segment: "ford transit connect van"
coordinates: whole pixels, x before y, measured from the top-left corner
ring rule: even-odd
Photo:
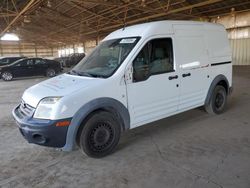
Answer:
[[[60,148],[65,151],[70,151],[77,145],[88,155],[92,157],[102,157],[111,153],[117,145],[122,132],[179,113],[202,106],[211,114],[220,114],[225,110],[227,99],[232,87],[232,72],[231,53],[226,31],[223,26],[217,24],[186,21],[159,21],[127,27],[116,31],[107,36],[94,50],[69,72],[37,84],[29,88],[24,92],[21,102],[13,111],[13,115],[19,127],[21,133],[28,142],[46,146]]]

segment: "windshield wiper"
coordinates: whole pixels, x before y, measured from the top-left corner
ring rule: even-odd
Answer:
[[[81,76],[94,77],[92,74],[85,72],[78,72],[78,75]]]
[[[74,70],[72,70],[67,73],[72,74],[73,72],[74,75],[83,76],[91,77],[100,78],[105,78],[105,76],[94,74],[86,72],[78,72]]]
[[[92,73],[86,72],[79,72],[77,73],[81,76],[85,76],[99,78],[105,78],[105,76]]]
[[[74,70],[72,70],[67,73],[69,74],[76,75],[80,76],[82,75],[78,72]]]

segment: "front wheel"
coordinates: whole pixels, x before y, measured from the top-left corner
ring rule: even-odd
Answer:
[[[50,68],[46,70],[46,76],[49,77],[54,77],[56,75],[56,71],[53,69]]]
[[[90,116],[87,120],[84,126],[80,135],[79,144],[82,151],[86,153],[88,156],[96,158],[100,158],[112,153],[118,144],[120,137],[121,132],[121,128],[117,119],[114,115],[108,112],[103,111],[99,111]]]
[[[1,77],[3,77],[1,78],[5,81],[11,81],[13,78],[13,74],[11,72],[5,71],[7,72],[3,72]]]
[[[213,114],[220,114],[225,111],[227,100],[227,95],[226,90],[223,86],[219,85],[217,85],[214,89],[214,90],[208,104],[205,105],[205,108],[208,113]]]

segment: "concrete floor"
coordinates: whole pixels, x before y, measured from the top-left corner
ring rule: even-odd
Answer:
[[[93,159],[84,155],[78,150],[68,153],[27,143],[20,134],[11,116],[11,110],[18,103],[25,88],[39,82],[46,78],[35,78],[6,82],[0,81],[0,187],[91,187],[104,188],[119,187],[124,188],[128,187],[161,188],[195,188],[223,188],[250,188],[250,182],[250,67],[234,68],[234,92],[229,101],[228,109],[224,114],[217,116],[210,115],[199,109],[192,110],[130,131],[123,136],[116,152],[109,156],[102,159]]]

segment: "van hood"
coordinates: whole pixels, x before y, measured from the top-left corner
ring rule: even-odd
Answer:
[[[79,76],[71,75],[67,74],[63,74],[47,80],[37,84],[27,89],[24,93],[22,99],[24,102],[33,107],[36,108],[41,99],[46,98],[44,97],[59,96],[65,96],[69,95],[74,92],[91,87],[92,87],[98,83],[99,83],[101,79],[99,78],[94,78]]]

